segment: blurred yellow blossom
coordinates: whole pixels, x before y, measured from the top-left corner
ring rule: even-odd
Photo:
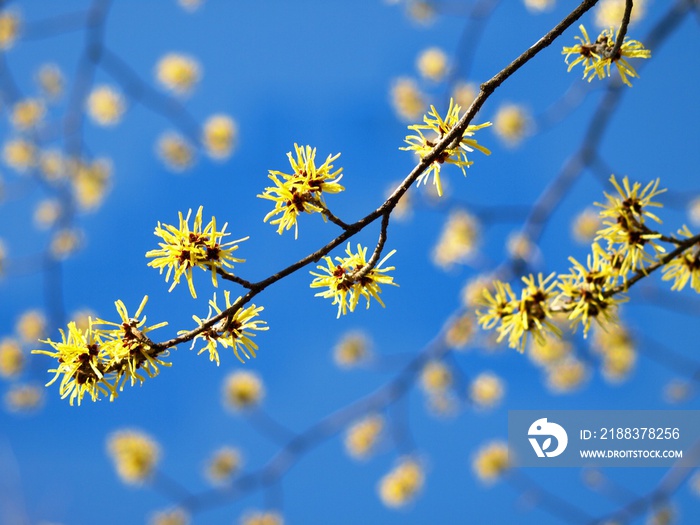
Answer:
[[[203,4],[204,0],[178,0],[179,5],[184,9],[191,12],[196,11]]]
[[[481,304],[484,299],[484,291],[488,290],[492,288],[493,277],[485,274],[480,274],[466,282],[461,293],[462,304],[467,308],[472,309]]]
[[[504,104],[499,107],[493,120],[494,124],[493,129],[494,133],[507,145],[513,147],[518,145],[526,136],[530,132],[531,122],[531,117],[529,113],[523,106],[515,104]]]
[[[102,203],[110,186],[112,175],[112,167],[111,162],[107,159],[98,159],[92,162],[78,160],[73,160],[69,162],[69,169],[75,198],[81,210],[86,211],[93,210],[99,207]]]
[[[357,331],[345,333],[335,346],[333,352],[333,357],[336,365],[342,368],[350,368],[367,361],[371,356],[371,341],[365,332]]]
[[[11,48],[14,44],[18,36],[20,29],[20,18],[16,11],[4,10],[0,12],[0,52]]]
[[[55,181],[64,177],[67,173],[68,167],[73,165],[72,162],[67,162],[60,151],[55,149],[50,149],[41,152],[38,161],[40,171],[45,178],[50,181]]]
[[[550,390],[556,393],[566,393],[571,392],[579,388],[587,378],[587,370],[585,364],[573,356],[568,357],[557,361],[553,363],[546,368],[547,376],[547,385]]]
[[[436,16],[436,11],[433,2],[430,0],[411,0],[407,2],[406,10],[407,8],[407,13],[412,20],[417,23],[423,25],[428,25],[432,23]]]
[[[362,459],[367,457],[372,452],[380,438],[385,425],[384,418],[379,415],[370,415],[355,423],[346,431],[344,443],[346,450],[351,457],[358,459]]]
[[[508,447],[506,443],[501,441],[492,441],[481,447],[475,454],[472,464],[473,471],[482,482],[489,484],[498,480],[507,470],[510,466]]]
[[[44,314],[39,310],[29,310],[23,313],[18,320],[15,329],[23,341],[33,343],[37,341],[45,335],[47,322]]]
[[[682,379],[672,379],[664,386],[663,393],[663,397],[666,402],[672,404],[682,403],[688,400],[693,393],[693,387],[688,380]]]
[[[230,447],[223,447],[216,451],[208,462],[206,468],[206,477],[213,483],[219,483],[227,481],[241,469],[242,459],[241,453],[238,449]]]
[[[447,328],[445,334],[445,343],[452,349],[463,349],[472,339],[476,330],[476,321],[471,312],[466,312],[458,316],[448,319]]]
[[[524,3],[527,9],[532,12],[541,12],[546,11],[552,9],[555,3],[555,0],[524,0]]]
[[[79,330],[86,331],[88,330],[90,322],[90,318],[97,319],[97,315],[92,310],[88,309],[81,309],[75,311],[71,313],[70,318],[76,325]]]
[[[511,258],[531,262],[537,255],[537,246],[532,242],[528,236],[520,232],[512,232],[506,240],[506,251]]]
[[[161,511],[154,514],[149,521],[149,525],[188,525],[190,521],[188,515],[183,509],[174,509]]]
[[[603,224],[599,214],[597,210],[589,207],[585,209],[576,216],[572,224],[571,231],[574,239],[580,244],[588,245],[594,240],[598,231],[602,228]]]
[[[10,338],[5,338],[0,341],[0,377],[9,378],[15,377],[21,373],[24,367],[25,361],[25,356],[19,343],[16,339]]]
[[[59,67],[56,64],[48,63],[40,66],[36,75],[36,81],[40,90],[47,99],[54,100],[60,97],[63,93],[65,81],[62,73]]]
[[[39,99],[28,98],[15,103],[12,107],[10,119],[14,128],[20,131],[24,131],[35,127],[41,122],[46,112],[44,104]]]
[[[461,81],[456,83],[452,93],[455,103],[464,108],[469,108],[479,93],[479,86],[474,83]]]
[[[34,223],[41,228],[48,228],[54,225],[57,220],[61,215],[62,209],[60,202],[56,199],[44,199],[37,204],[34,213]]]
[[[476,377],[471,383],[469,389],[469,396],[471,400],[477,408],[491,409],[498,405],[501,401],[504,395],[505,389],[504,383],[502,379],[496,375],[490,372],[483,372]]]
[[[696,226],[700,226],[700,197],[696,197],[690,201],[687,212],[690,223]]]
[[[110,435],[107,442],[107,450],[113,462],[118,475],[126,484],[141,484],[152,475],[160,458],[160,447],[150,436],[140,431],[132,430],[121,430]]]
[[[241,525],[283,525],[284,521],[282,515],[273,511],[250,511],[243,516],[241,520]]]
[[[67,228],[63,228],[55,232],[52,237],[50,244],[50,252],[55,259],[65,259],[75,252],[80,246],[82,238],[82,232],[79,230]]]
[[[410,78],[402,77],[394,80],[391,87],[391,100],[394,110],[399,118],[403,121],[410,122],[417,120],[424,113],[426,106],[425,96],[420,90],[416,82]]]
[[[448,61],[447,56],[443,50],[437,47],[431,47],[422,51],[417,58],[416,65],[418,71],[422,77],[433,81],[438,82],[442,80],[448,71]]]
[[[432,360],[423,367],[420,378],[422,387],[427,393],[431,394],[443,392],[450,388],[453,382],[453,378],[451,370],[442,361]]]
[[[93,121],[102,126],[111,126],[115,125],[120,121],[125,109],[125,101],[121,93],[111,86],[107,85],[99,85],[92,90],[87,101],[87,111]]]
[[[161,159],[169,169],[175,172],[182,172],[189,168],[193,165],[195,158],[195,153],[193,148],[187,140],[179,134],[174,132],[166,132],[159,137],[157,144],[157,153]]]
[[[432,257],[435,264],[446,270],[456,264],[468,262],[473,258],[477,249],[481,227],[476,217],[463,209],[451,212],[442,230],[438,242],[433,251]]]
[[[4,396],[4,404],[6,409],[11,412],[29,412],[39,409],[43,402],[43,387],[29,384],[14,384],[8,389]]]
[[[532,340],[528,348],[528,357],[536,364],[542,366],[547,366],[557,362],[569,356],[572,352],[572,347],[571,343],[558,337],[547,337],[542,341]]]
[[[20,173],[24,173],[30,168],[36,165],[37,159],[37,149],[34,144],[24,139],[10,139],[4,144],[3,151],[3,159],[6,164]]]
[[[626,0],[602,0],[594,7],[595,21],[596,25],[601,28],[618,27],[622,21],[625,8]],[[640,20],[645,14],[646,0],[635,0],[630,18],[630,24],[633,24]]]
[[[401,222],[407,221],[411,217],[413,210],[413,197],[410,189],[405,192],[397,202],[392,213],[392,219]],[[400,185],[401,181],[394,181],[387,189],[384,197],[388,198],[391,196],[396,188]]]
[[[200,66],[193,58],[180,54],[174,53],[170,53],[161,58],[156,67],[156,75],[159,82],[168,89],[179,95],[185,95],[190,93],[201,77]]]
[[[387,507],[397,508],[403,506],[412,501],[423,486],[425,476],[422,468],[418,462],[411,458],[403,458],[395,467],[380,480],[379,487],[379,494],[382,501]]]
[[[204,124],[203,131],[203,143],[209,155],[216,159],[224,159],[229,157],[235,145],[238,132],[237,125],[231,117],[221,114],[217,114],[208,118]]]
[[[260,404],[264,395],[264,386],[259,376],[253,372],[243,371],[235,371],[227,376],[224,383],[223,396],[223,401],[225,406],[236,411],[250,409],[255,407]]]
[[[610,326],[605,329],[595,326],[591,343],[593,350],[600,354],[602,361],[602,371],[605,378],[613,382],[619,382],[627,377],[635,365],[637,358],[637,354],[631,334],[622,324],[616,324]]]
[[[672,525],[676,523],[678,516],[675,509],[667,504],[653,507],[645,522],[645,525]]]

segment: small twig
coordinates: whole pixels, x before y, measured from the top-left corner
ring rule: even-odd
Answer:
[[[623,44],[627,31],[628,26],[630,21],[631,14],[633,6],[633,0],[626,0],[625,8],[621,24],[614,47],[610,52],[609,57],[616,61],[620,54],[620,50]]]

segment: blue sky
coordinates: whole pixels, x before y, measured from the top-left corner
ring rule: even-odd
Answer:
[[[389,89],[396,76],[415,76],[415,57],[427,46],[441,46],[453,61],[466,21],[458,1],[428,26],[416,25],[401,8],[378,1],[338,2],[265,0],[253,3],[209,0],[191,14],[172,1],[115,0],[108,18],[104,42],[150,84],[157,59],[171,50],[192,55],[202,64],[203,78],[185,106],[200,123],[212,113],[225,112],[237,121],[241,136],[233,157],[221,164],[200,153],[196,166],[184,175],[170,173],[153,153],[158,134],[173,127],[168,120],[132,102],[122,122],[112,130],[85,123],[84,140],[94,156],[108,156],[114,164],[113,186],[100,210],[76,218],[86,237],[85,248],[62,265],[65,311],[88,307],[104,317],[114,318],[114,301],[121,298],[133,312],[146,293],[148,322],[168,321],[162,340],[192,325],[191,315],[204,316],[212,288],[205,273],[195,276],[200,298],[194,301],[183,285],[168,293],[163,277],[147,266],[144,253],[157,245],[153,230],[158,221],[175,223],[178,212],[203,206],[206,219],[214,214],[235,238],[250,236],[237,253],[247,261],[236,268],[245,279],[261,280],[328,242],[339,230],[314,216],[303,217],[298,241],[261,222],[270,204],[256,197],[268,183],[267,170],[287,168],[286,154],[296,143],[317,146],[320,158],[340,151],[346,192],[327,198],[335,214],[352,222],[380,205],[390,184],[403,178],[412,168],[413,156],[399,149],[407,132],[390,107]],[[486,225],[479,267],[460,266],[446,273],[432,265],[430,254],[449,211],[462,202],[492,206],[531,205],[579,144],[608,81],[598,83],[563,122],[528,139],[516,150],[505,147],[489,129],[479,139],[494,152],[489,158],[477,154],[465,180],[456,169],[444,174],[453,192],[446,207],[421,206],[407,223],[392,222],[386,247],[397,250],[391,261],[398,286],[383,291],[385,310],[375,305],[339,319],[329,301],[314,297],[305,269],[257,296],[271,330],[258,336],[259,356],[244,366],[261,374],[266,386],[265,412],[295,431],[302,431],[330,413],[388,383],[398,371],[338,370],[332,362],[332,347],[348,329],[366,330],[378,355],[418,354],[460,304],[459,291],[467,279],[505,260],[504,238],[518,227],[517,222]],[[620,386],[607,383],[594,365],[588,382],[576,393],[554,397],[544,385],[541,372],[524,356],[512,350],[489,353],[476,348],[455,357],[469,377],[490,369],[506,380],[507,394],[499,409],[485,414],[467,409],[454,418],[437,418],[427,410],[423,394],[415,387],[390,414],[407,414],[416,453],[426,464],[426,486],[415,502],[400,511],[385,509],[376,494],[377,483],[402,453],[388,440],[370,461],[358,463],[346,457],[340,437],[331,438],[303,456],[284,478],[279,491],[253,493],[238,501],[194,516],[193,524],[233,524],[245,510],[277,503],[290,524],[561,523],[504,482],[486,488],[473,477],[470,462],[477,447],[493,438],[506,439],[508,409],[670,409],[662,397],[664,384],[679,375],[642,355],[632,376]],[[214,449],[225,444],[240,447],[250,470],[264,465],[279,447],[220,406],[223,377],[243,365],[224,352],[220,368],[182,345],[170,355],[173,366],[139,388],[127,388],[117,400],[72,407],[60,400],[55,385],[47,389],[44,410],[29,417],[0,413],[0,525],[13,525],[9,509],[21,509],[32,523],[93,524],[144,523],[149,514],[172,504],[156,490],[127,488],[118,481],[105,451],[106,436],[121,428],[138,428],[156,437],[163,450],[162,470],[194,492],[207,488],[201,467]],[[611,119],[600,153],[615,173],[646,182],[657,177],[682,200],[698,194],[697,105],[698,66],[690,51],[698,48],[697,17],[689,16],[643,69]],[[565,1],[540,16],[531,14],[517,1],[498,4],[474,53],[471,80],[485,82],[568,13]],[[574,27],[504,84],[486,103],[476,121],[491,119],[502,102],[522,103],[538,116],[576,82],[580,71],[567,74],[560,47],[573,43]],[[623,314],[641,347],[660,340],[674,352],[697,362],[697,298],[685,290],[691,308],[680,315],[658,306],[633,297]],[[566,271],[568,255],[584,258],[588,250],[569,238],[570,221],[582,208],[602,199],[602,186],[585,172],[554,213],[541,240],[537,272]],[[0,236],[19,260],[40,251],[49,237],[31,228],[31,214],[45,191],[3,166],[2,177],[9,188],[25,188],[0,204]],[[83,44],[83,31],[50,38],[22,41],[5,55],[9,68],[22,92],[34,94],[33,73],[42,62],[57,62],[70,79]],[[0,336],[10,335],[21,311],[46,307],[43,275],[31,272],[0,281]],[[615,502],[584,487],[576,469],[539,469],[527,473],[542,486],[597,516],[616,508]],[[634,494],[643,494],[658,483],[664,469],[611,469],[605,474]],[[28,23],[86,6],[34,0],[10,3]],[[700,500],[684,485],[674,500],[684,524],[700,513]],[[666,3],[656,1],[630,35],[641,39],[666,10]],[[668,232],[688,221],[684,207],[669,206],[664,216]],[[35,357],[26,378],[44,382],[49,358]],[[379,232],[374,224],[352,241],[373,244]],[[430,86],[436,100],[446,100],[445,86]],[[95,82],[115,82],[100,68]],[[678,407],[700,410],[696,397]],[[4,117],[0,136],[13,135]]]

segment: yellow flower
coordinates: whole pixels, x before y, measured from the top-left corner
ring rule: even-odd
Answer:
[[[21,347],[17,340],[10,338],[6,338],[0,341],[0,377],[6,378],[11,378],[20,374],[24,367],[25,361],[25,357]]]
[[[296,158],[291,152],[287,154],[293,173],[289,174],[278,171],[269,171],[268,178],[274,182],[275,186],[267,188],[257,197],[273,201],[275,206],[264,218],[265,222],[277,215],[282,215],[272,220],[269,224],[278,225],[277,232],[281,234],[295,226],[295,240],[298,234],[297,217],[303,213],[323,213],[326,207],[323,197],[323,193],[339,193],[345,189],[338,183],[342,177],[342,168],[334,170],[333,163],[341,154],[329,155],[321,166],[316,166],[315,161],[316,149],[309,146],[301,146],[294,144]]]
[[[43,390],[39,386],[29,385],[17,384],[11,386],[5,394],[4,399],[5,407],[11,412],[27,412],[38,409],[41,405],[43,401]]]
[[[448,71],[448,60],[444,51],[437,47],[431,47],[421,52],[417,59],[416,65],[417,69],[422,77],[433,81],[438,82],[442,80]]]
[[[241,520],[241,525],[283,525],[284,521],[282,515],[276,512],[270,511],[252,511],[247,513]]]
[[[580,387],[587,378],[587,370],[585,364],[571,355],[570,357],[560,360],[548,366],[546,370],[547,374],[547,385],[550,390],[557,393],[568,393]]]
[[[689,203],[688,208],[688,216],[691,223],[696,226],[700,226],[700,197],[696,197]]]
[[[421,385],[425,392],[431,394],[435,394],[444,392],[452,386],[453,380],[453,376],[451,371],[442,361],[430,361],[423,367],[420,378]]]
[[[407,504],[413,500],[424,484],[424,476],[423,469],[417,461],[411,458],[403,458],[398,465],[382,478],[379,485],[379,494],[382,501],[387,507],[397,508]]]
[[[160,458],[160,447],[150,436],[142,432],[133,430],[122,430],[112,434],[107,441],[107,450],[113,461],[118,475],[126,484],[141,484],[152,475]]]
[[[336,365],[342,368],[351,368],[365,362],[371,357],[370,348],[371,343],[367,335],[362,332],[347,332],[341,339],[334,348],[333,355]]]
[[[213,483],[220,483],[228,480],[240,470],[242,462],[241,454],[239,450],[231,447],[223,447],[215,452],[209,461],[206,468],[206,477]]]
[[[666,402],[670,404],[674,404],[687,401],[693,393],[693,386],[686,380],[672,379],[664,386],[663,397]],[[697,488],[700,488],[699,484]],[[700,495],[699,491],[697,495]]]
[[[56,259],[60,260],[65,259],[78,250],[82,241],[81,231],[73,229],[65,228],[58,230],[53,234],[50,245],[50,254]]]
[[[96,314],[92,310],[86,309],[81,309],[73,312],[70,317],[75,323],[79,330],[85,331],[89,328],[90,324],[92,318],[97,318]]]
[[[542,366],[548,366],[557,362],[569,356],[572,352],[572,345],[567,341],[563,340],[558,337],[548,337],[541,341],[533,340],[530,342],[528,356],[536,364]]]
[[[231,347],[239,361],[244,362],[241,353],[247,360],[255,357],[258,346],[252,339],[256,334],[250,330],[263,331],[268,329],[265,322],[259,319],[255,319],[265,307],[256,307],[254,304],[246,308],[239,308],[232,314],[224,318],[214,325],[197,334],[193,341],[193,348],[199,338],[206,342],[206,346],[199,351],[198,355],[206,351],[209,351],[210,361],[216,361],[218,367],[220,360],[217,347],[220,343],[225,349]],[[212,308],[218,314],[223,313],[216,303],[216,293],[213,299],[209,301],[210,308],[208,318],[203,320],[194,315],[193,318],[200,327],[212,316]],[[229,309],[239,298],[231,304],[229,290],[224,290],[225,310]],[[179,334],[187,334],[189,330],[182,330]]]
[[[0,52],[11,48],[19,35],[20,27],[20,17],[16,12],[9,11],[0,12]]]
[[[80,209],[84,211],[94,210],[101,205],[108,190],[109,190],[112,176],[112,166],[109,160],[105,159],[98,159],[90,163],[80,160],[72,160],[68,162],[68,171],[70,175],[74,195]]]
[[[524,0],[524,3],[527,9],[532,12],[542,12],[550,9],[554,6],[555,0]]]
[[[36,75],[36,80],[39,88],[47,99],[54,100],[60,97],[63,93],[65,81],[62,73],[58,66],[54,64],[49,63],[41,65],[39,68]]]
[[[90,94],[87,101],[87,109],[90,116],[96,123],[102,126],[111,126],[115,125],[120,121],[125,109],[125,102],[123,96],[113,87],[106,85],[101,85],[94,88]]]
[[[224,159],[230,156],[235,144],[238,132],[236,124],[228,115],[213,115],[204,123],[203,138],[203,143],[210,156],[216,159]]]
[[[443,119],[432,104],[430,113],[424,117],[424,124],[410,125],[408,129],[417,132],[417,135],[408,135],[404,141],[409,145],[400,149],[407,151],[414,151],[421,159],[427,156],[435,146],[459,121],[461,107],[450,98],[450,104],[445,118]],[[474,162],[468,160],[467,153],[472,152],[476,149],[487,155],[491,153],[488,149],[478,144],[475,139],[467,138],[474,135],[475,131],[491,125],[490,121],[479,125],[469,125],[458,142],[447,147],[439,157],[431,163],[429,167],[418,177],[417,184],[426,183],[432,172],[434,176],[433,181],[440,196],[442,195],[442,188],[440,180],[440,170],[443,163],[453,164],[461,168],[462,172],[466,176],[465,167],[471,166]],[[428,136],[424,135],[423,130],[428,131]]]
[[[637,356],[632,337],[629,331],[622,324],[616,324],[609,327],[605,330],[597,327],[594,330],[593,337],[591,343],[592,349],[601,355],[602,361],[602,371],[605,378],[612,382],[618,382],[626,378],[632,370],[636,362]]]
[[[620,75],[622,82],[631,87],[628,77],[638,77],[637,73],[625,58],[651,58],[651,51],[644,48],[643,44],[635,40],[629,40],[625,37],[622,45],[616,56],[611,56],[618,36],[613,28],[604,30],[592,44],[584,25],[579,25],[583,37],[575,37],[580,43],[570,47],[564,47],[562,53],[566,55],[565,61],[569,65],[568,72],[577,64],[582,63],[584,67],[584,78],[588,78],[589,83],[596,76],[601,79],[610,75],[611,64],[615,64]],[[578,55],[570,65],[568,58],[572,55]]]
[[[488,372],[483,372],[476,377],[470,385],[469,390],[470,399],[475,404],[477,408],[491,409],[498,405],[503,398],[505,389],[503,380],[495,374]]]
[[[474,83],[468,83],[460,81],[456,83],[451,96],[454,98],[456,104],[464,108],[469,108],[479,93],[479,86]]]
[[[532,261],[536,254],[537,247],[526,234],[519,232],[514,232],[509,235],[506,241],[506,251],[511,258],[526,261]]]
[[[61,179],[68,174],[68,168],[73,168],[74,164],[65,160],[61,152],[58,150],[51,149],[41,152],[38,161],[40,173],[49,181],[56,181]]]
[[[160,248],[147,252],[145,257],[154,258],[147,265],[159,269],[161,273],[167,267],[166,283],[173,272],[173,282],[170,291],[179,283],[182,276],[186,277],[191,295],[196,298],[192,274],[193,268],[198,267],[211,272],[213,285],[218,287],[217,273],[233,267],[233,263],[245,261],[232,255],[239,248],[238,243],[245,241],[248,237],[222,243],[223,238],[229,235],[225,231],[228,224],[226,222],[221,230],[217,230],[215,217],[203,228],[202,223],[202,215],[203,207],[199,206],[191,231],[189,225],[191,209],[185,218],[179,211],[179,226],[158,223],[154,233],[164,241],[159,243]]]
[[[395,270],[393,266],[382,268],[387,259],[395,253],[394,249],[365,274],[361,275],[362,271],[367,265],[366,253],[367,249],[358,244],[356,253],[352,253],[349,241],[346,250],[347,257],[336,257],[337,264],[333,264],[331,257],[325,255],[324,259],[326,266],[317,266],[323,273],[309,272],[315,277],[311,284],[311,288],[328,288],[328,290],[317,293],[316,297],[333,298],[333,305],[338,304],[338,316],[346,314],[348,309],[353,312],[361,297],[365,297],[368,309],[372,297],[384,308],[384,304],[379,296],[381,289],[380,285],[387,284],[397,286],[393,281],[393,277],[385,273]]]
[[[700,244],[696,244],[693,248],[688,250],[674,258],[665,265],[663,269],[663,280],[665,281],[673,279],[672,290],[682,290],[689,282],[691,287],[695,292],[700,293]],[[680,235],[690,238],[692,235],[686,226],[679,231]]]
[[[507,470],[510,466],[509,456],[507,444],[501,441],[493,441],[481,447],[477,452],[473,460],[472,467],[478,478],[483,482],[489,484],[494,482],[500,478]]]
[[[414,80],[410,78],[401,77],[394,80],[391,87],[391,101],[396,114],[401,120],[409,122],[415,121],[424,113],[426,105],[425,97]]]
[[[155,513],[149,521],[149,525],[189,525],[189,517],[185,511],[181,509],[174,509]]]
[[[660,505],[652,509],[652,511],[647,517],[644,525],[672,525],[676,523],[678,518],[676,510],[672,507],[667,505]]]
[[[518,145],[525,137],[528,133],[531,125],[531,118],[528,111],[522,105],[510,104],[503,104],[498,110],[494,118],[494,125],[493,129],[496,135],[506,143],[506,145],[513,147]]]
[[[20,173],[24,173],[37,164],[37,150],[35,144],[23,139],[13,139],[8,141],[4,144],[3,151],[3,158],[6,164]]]
[[[444,269],[448,269],[455,264],[464,263],[472,259],[477,250],[481,227],[476,217],[462,209],[451,213],[444,226],[437,244],[433,251],[433,262]]]
[[[44,105],[40,100],[28,98],[15,103],[12,108],[10,119],[14,128],[20,131],[25,131],[36,127],[41,121],[45,114],[45,109]]]
[[[354,459],[364,459],[372,452],[380,438],[385,425],[384,418],[378,415],[370,415],[352,425],[346,432],[344,443],[347,451]]]
[[[179,5],[184,9],[188,11],[192,12],[196,10],[200,7],[204,0],[178,0]]]
[[[54,225],[62,213],[62,208],[60,202],[56,199],[45,199],[40,201],[34,211],[34,221],[36,225],[43,229],[48,228]]]
[[[620,25],[623,17],[626,1],[624,0],[601,0],[594,9],[595,18],[595,22],[598,27],[607,28]],[[646,0],[635,0],[633,8],[631,12],[630,20],[630,24],[633,24],[640,20],[645,14],[645,6]]]
[[[258,375],[254,373],[246,371],[236,371],[227,376],[224,385],[223,395],[224,405],[236,411],[247,410],[255,407],[260,404],[264,395],[264,387],[262,382]]]
[[[45,335],[47,322],[44,314],[38,310],[29,310],[22,314],[16,324],[16,330],[23,341],[33,343],[35,342]]]
[[[481,304],[484,300],[484,292],[492,287],[493,278],[490,275],[482,274],[471,279],[465,283],[461,293],[462,304],[468,309],[472,309]]]
[[[428,25],[432,23],[436,16],[436,11],[432,1],[424,0],[413,0],[407,3],[407,15],[415,22],[422,25]]]
[[[450,348],[455,350],[462,349],[471,341],[474,335],[476,327],[475,320],[471,312],[451,318],[448,322],[445,334],[445,342]]]
[[[161,58],[156,67],[156,75],[159,82],[168,89],[179,95],[185,95],[190,93],[195,85],[201,77],[200,66],[195,60],[187,56],[175,53],[170,53]]]
[[[159,156],[170,170],[181,173],[193,165],[195,158],[194,150],[188,141],[176,132],[167,132],[160,136],[157,145],[157,151]]]
[[[586,208],[576,216],[572,224],[571,231],[574,238],[579,244],[590,244],[596,236],[598,230],[602,229],[602,222],[599,214],[594,208]]]

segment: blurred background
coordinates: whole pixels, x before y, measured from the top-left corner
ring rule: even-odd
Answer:
[[[337,152],[346,190],[325,200],[335,215],[351,223],[378,207],[415,164],[413,153],[401,151],[408,124],[419,122],[431,103],[443,114],[452,95],[465,108],[483,83],[541,38],[574,8],[573,2],[521,0],[360,2],[175,0],[13,1],[0,2],[0,132],[3,160],[0,169],[0,396],[0,524],[183,523],[155,513],[183,506],[194,524],[234,524],[258,511],[275,512],[289,524],[424,523],[587,523],[614,517],[620,523],[696,523],[700,512],[700,477],[663,469],[505,469],[495,454],[490,469],[477,461],[483,448],[507,439],[508,409],[699,409],[697,326],[700,301],[692,289],[674,293],[656,274],[634,286],[621,313],[622,327],[613,333],[569,334],[557,348],[513,350],[476,326],[473,296],[481,279],[494,273],[518,283],[520,273],[568,271],[570,255],[584,261],[598,225],[594,202],[603,202],[610,174],[645,183],[657,178],[670,190],[660,198],[664,232],[700,225],[697,85],[698,3],[636,0],[628,36],[652,48],[652,59],[632,61],[641,76],[620,89],[617,77],[585,82],[579,66],[567,74],[561,47],[574,45],[578,23],[503,84],[484,105],[473,123],[494,122],[474,137],[493,154],[472,153],[466,179],[454,166],[443,168],[444,197],[436,197],[432,183],[411,189],[391,219],[386,247],[397,287],[383,287],[383,301],[336,319],[337,309],[310,288],[312,265],[273,285],[255,299],[270,330],[256,334],[259,355],[243,364],[224,349],[220,367],[184,344],[170,354],[171,366],[139,387],[126,387],[114,402],[85,400],[78,408],[59,398],[57,383],[45,389],[53,359],[29,353],[46,337],[56,340],[69,320],[91,315],[116,322],[115,300],[123,300],[132,315],[146,294],[148,325],[168,321],[152,338],[161,342],[195,326],[192,316],[206,317],[214,289],[208,274],[195,270],[196,300],[183,283],[172,291],[143,255],[158,246],[153,228],[201,206],[241,242],[235,273],[250,281],[261,280],[325,245],[341,231],[314,214],[300,217],[298,239],[262,221],[272,204],[256,197],[269,185],[268,170],[290,171],[286,155],[297,144],[315,147],[320,161]],[[125,485],[116,472],[106,443],[125,428],[143,433],[159,444],[159,462],[145,482]],[[226,399],[226,379],[241,369],[256,373],[265,389],[255,406],[236,410]],[[384,478],[406,460],[417,468],[420,488],[388,500],[380,493]],[[622,2],[602,1],[581,19],[592,38],[621,17]],[[213,484],[206,471],[222,446],[238,450],[241,468]],[[350,241],[373,248],[380,226],[374,223]],[[347,445],[348,429],[366,416],[377,416],[363,434]],[[241,295],[241,288],[221,280],[216,294]],[[562,192],[551,191],[553,181],[565,181]]]

